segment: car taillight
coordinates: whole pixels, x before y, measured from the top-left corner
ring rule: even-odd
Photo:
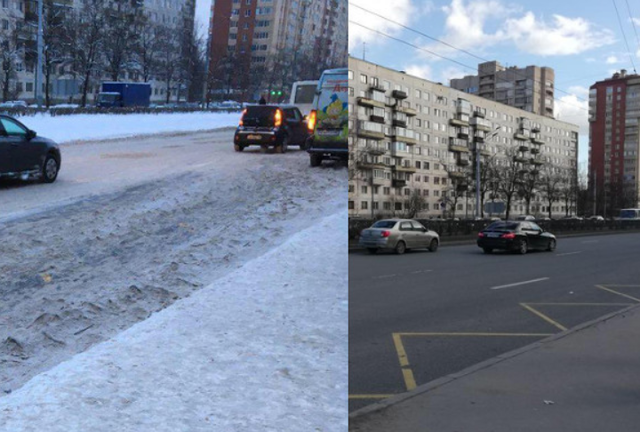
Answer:
[[[239,124],[239,126],[243,126],[243,120],[245,113],[246,115],[247,109],[245,109],[242,111],[241,118]]]
[[[506,239],[513,239],[515,238],[515,234],[513,233],[506,233],[501,236],[501,238]]]
[[[381,232],[381,237],[385,238],[390,236],[391,232],[386,230],[385,230]]]
[[[481,238],[485,237],[485,234],[483,232],[479,232],[481,233],[478,233],[478,237]]]
[[[308,117],[308,124],[307,122],[308,130],[311,134],[312,133],[316,130],[315,129],[317,118],[317,114],[316,110],[311,110],[311,111]]]
[[[274,126],[276,127],[280,127],[282,124],[282,111],[279,109],[278,108],[275,112],[274,121]]]

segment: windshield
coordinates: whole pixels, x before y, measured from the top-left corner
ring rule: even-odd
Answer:
[[[632,219],[638,217],[638,210],[621,210],[620,214],[620,218]]]
[[[316,93],[317,85],[313,84],[308,84],[304,85],[298,85],[296,88],[295,93],[294,104],[312,104]]]
[[[372,225],[372,228],[393,228],[396,224],[397,222],[395,221],[383,220],[377,222]]]

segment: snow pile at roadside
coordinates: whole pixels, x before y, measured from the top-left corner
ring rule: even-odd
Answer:
[[[347,295],[348,270],[346,212],[340,212],[293,236],[287,242],[216,282],[107,341],[36,377],[20,389],[0,400],[0,431],[93,431],[145,432],[252,431],[347,431],[348,324]]]
[[[59,143],[81,140],[93,140],[126,137],[147,134],[195,131],[237,126],[241,114],[237,112],[226,113],[196,112],[190,113],[129,114],[125,115],[107,114],[98,114],[94,115],[84,114],[52,117],[48,114],[41,114],[31,117],[21,117],[19,120],[31,129],[35,130],[40,135],[54,140]]]

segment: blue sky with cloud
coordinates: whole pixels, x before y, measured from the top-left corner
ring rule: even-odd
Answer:
[[[615,70],[626,69],[632,73],[633,68],[612,2],[568,0],[560,1],[540,0],[536,1],[470,0],[350,0],[349,20],[408,42],[423,49],[417,49],[380,35],[352,23],[349,28],[349,48],[351,55],[361,58],[366,45],[366,60],[449,85],[449,79],[475,73],[477,65],[482,60],[405,29],[389,21],[390,19],[487,60],[497,60],[506,66],[548,66],[555,70],[556,90],[556,118],[581,125],[580,162],[586,161],[588,145],[587,99],[589,86],[595,82],[610,76]],[[640,4],[636,1],[615,0],[636,68],[640,68],[640,43],[636,37],[640,32]],[[375,12],[386,19],[367,13],[356,6]],[[427,51],[438,54],[451,60],[438,58]]]

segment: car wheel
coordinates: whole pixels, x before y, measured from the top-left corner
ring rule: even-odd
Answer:
[[[491,254],[493,251],[493,249],[488,247],[484,247],[486,248],[483,248],[484,253],[487,254]]]
[[[554,239],[550,239],[548,246],[547,251],[551,252],[555,250],[556,246],[556,240]]]
[[[276,147],[276,152],[279,153],[286,153],[288,149],[288,147],[289,139],[287,135],[285,135],[282,140],[279,146]]]
[[[519,240],[517,247],[517,253],[520,254],[526,254],[528,250],[528,244],[526,240]]]
[[[431,241],[428,249],[432,252],[436,252],[438,248],[439,244],[437,239],[432,239],[432,241]]]
[[[370,254],[377,254],[378,250],[377,248],[369,248],[367,249]]]
[[[396,245],[395,250],[396,254],[404,254],[406,250],[406,246],[405,242],[401,240]]]
[[[322,156],[317,154],[311,154],[310,157],[310,166],[313,167],[317,167],[321,165],[322,160]]]
[[[59,169],[59,165],[56,159],[51,155],[47,155],[47,156],[43,165],[41,178],[44,183],[52,183],[57,179]]]
[[[234,146],[234,150],[237,152],[242,152],[244,150],[244,146],[236,144]]]

